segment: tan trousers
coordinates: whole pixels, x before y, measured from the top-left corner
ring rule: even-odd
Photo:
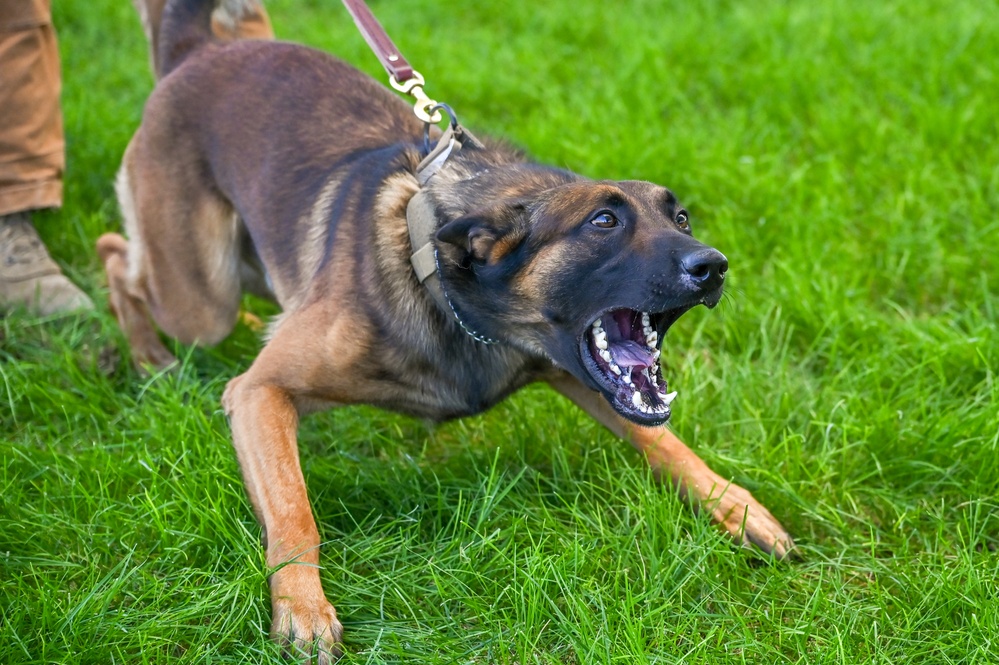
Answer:
[[[59,59],[55,33],[51,19],[50,0],[0,0],[0,215],[32,209],[61,206],[62,200],[62,179],[65,163],[62,118],[59,101],[61,83]]]
[[[61,206],[65,163],[63,128],[59,99],[61,84],[59,58],[54,27],[51,18],[51,0],[0,0],[0,215],[34,209]],[[214,33],[221,39],[252,38],[264,39],[273,38],[270,23],[262,4],[250,2],[244,15],[236,18],[236,23],[213,22]],[[133,0],[140,14],[154,55],[158,39],[159,24],[165,0]]]

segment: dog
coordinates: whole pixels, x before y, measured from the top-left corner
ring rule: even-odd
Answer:
[[[229,382],[222,397],[245,485],[262,529],[271,586],[273,636],[325,663],[340,654],[342,627],[319,582],[319,539],[298,457],[296,438],[299,417],[315,410],[362,403],[437,421],[483,412],[527,383],[546,382],[646,456],[655,473],[713,519],[739,543],[784,558],[794,546],[786,530],[749,492],[718,475],[666,428],[672,398],[661,372],[659,342],[672,323],[693,306],[718,304],[729,264],[723,254],[693,239],[687,212],[669,189],[643,181],[593,181],[572,172],[537,164],[500,142],[472,143],[454,153],[424,185],[416,177],[425,154],[424,125],[401,98],[354,68],[322,52],[285,42],[213,38],[212,20],[230,25],[263,12],[256,0],[167,0],[153,62],[161,76],[145,107],[142,123],[126,150],[116,184],[127,237],[105,233],[96,245],[108,277],[110,303],[139,367],[168,368],[175,360],[159,338],[158,330],[186,344],[217,344],[234,328],[244,290],[271,297],[282,307],[250,369]],[[417,196],[433,227],[428,236],[438,294],[416,277],[406,216]]]

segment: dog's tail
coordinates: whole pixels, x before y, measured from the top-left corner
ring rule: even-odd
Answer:
[[[150,46],[152,66],[157,79],[164,77],[192,53],[210,42],[226,42],[238,39],[273,39],[274,35],[268,16],[260,0],[133,0],[139,12]]]

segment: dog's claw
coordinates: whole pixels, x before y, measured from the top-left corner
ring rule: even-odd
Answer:
[[[282,645],[282,651],[294,661],[318,665],[330,665],[338,660],[342,654],[342,642],[343,628],[338,620],[334,607],[324,599],[314,602],[294,601],[282,597],[273,601],[272,637]]]

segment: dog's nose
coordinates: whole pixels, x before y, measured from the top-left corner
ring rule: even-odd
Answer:
[[[721,286],[728,268],[727,258],[720,252],[712,248],[706,247],[692,251],[681,259],[681,267],[701,289],[714,289]]]

